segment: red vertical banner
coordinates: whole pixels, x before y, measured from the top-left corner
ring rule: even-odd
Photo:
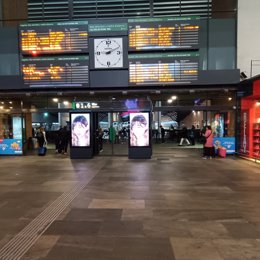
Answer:
[[[245,155],[249,155],[249,110],[242,110],[241,113],[241,132],[240,153],[241,153]]]

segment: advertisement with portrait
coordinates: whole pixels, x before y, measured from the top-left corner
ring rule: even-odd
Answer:
[[[72,113],[70,114],[71,130],[71,147],[89,147],[90,145],[90,113]]]
[[[130,146],[133,147],[148,147],[150,144],[149,139],[150,141],[149,130],[149,123],[150,125],[149,117],[149,113],[147,112],[138,112],[133,113],[130,113]]]

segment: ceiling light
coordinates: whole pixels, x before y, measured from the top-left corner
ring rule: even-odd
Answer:
[[[67,101],[63,101],[64,106],[65,105],[68,105],[70,103]]]
[[[172,103],[174,101],[172,99],[168,99],[167,102],[168,103]]]
[[[53,98],[53,100],[52,98],[53,102],[58,102],[58,98]]]
[[[172,96],[171,98],[172,100],[176,100],[177,98],[177,96]]]
[[[228,97],[228,100],[231,101],[232,99],[232,97]]]

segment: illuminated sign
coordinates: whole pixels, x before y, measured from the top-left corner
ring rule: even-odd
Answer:
[[[141,112],[143,113],[137,112],[139,113],[130,113],[130,146],[133,147],[145,147],[149,146],[149,113],[147,112]]]
[[[178,50],[191,49],[199,49],[199,17],[187,18],[153,18],[133,19],[129,19],[129,51],[159,50],[170,49]]]
[[[199,53],[155,53],[153,54],[141,54],[129,55],[129,85],[135,85],[172,84],[189,84],[194,83],[198,80],[199,58]]]
[[[126,31],[128,30],[127,23],[112,23],[114,24],[107,23],[105,24],[97,23],[95,24],[89,24],[89,31],[90,33],[97,32],[115,32]]]
[[[23,144],[22,139],[0,139],[0,155],[22,155],[23,153]]]
[[[23,55],[33,55],[35,56],[43,54],[78,53],[84,53],[88,52],[88,33],[87,29],[88,23],[87,21],[77,21],[73,22],[68,22],[46,23],[24,24],[20,25],[20,45],[21,51]]]
[[[22,70],[24,82],[26,85],[30,85],[30,87],[77,87],[88,86],[89,82],[88,57],[70,56],[64,57],[52,57],[30,58],[22,58]]]
[[[71,116],[70,120],[71,124],[71,146],[74,147],[89,147],[90,145],[90,113],[71,113],[70,116]]]

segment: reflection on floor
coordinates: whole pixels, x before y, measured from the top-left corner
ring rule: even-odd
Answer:
[[[202,160],[201,149],[190,149],[174,148],[169,144],[156,144],[154,148],[152,160],[130,160],[126,157],[110,157],[100,156],[87,160],[70,160],[68,156],[57,155],[50,149],[45,157],[34,155],[20,157],[0,157],[0,259],[81,260],[174,260],[220,260],[259,259],[260,251],[260,211],[259,207],[260,189],[260,169],[259,165],[231,156],[224,159]]]

